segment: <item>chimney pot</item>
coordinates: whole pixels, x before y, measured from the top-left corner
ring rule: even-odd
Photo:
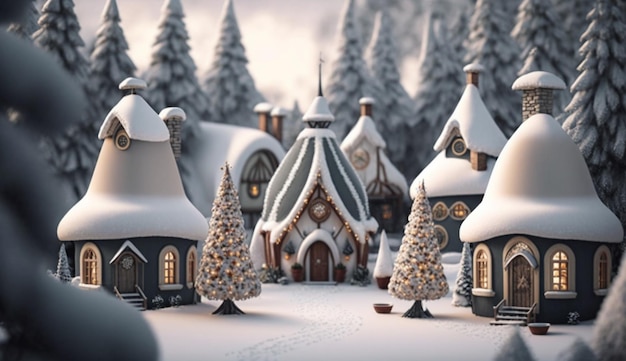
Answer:
[[[132,94],[136,94],[138,90],[146,89],[147,85],[146,82],[140,79],[132,77],[128,77],[119,84],[118,88],[123,91],[125,95]]]
[[[159,117],[165,122],[170,134],[170,144],[176,160],[180,158],[181,153],[182,141],[182,122],[186,120],[186,114],[183,109],[176,107],[169,107],[164,109],[159,113]]]
[[[269,125],[270,113],[272,110],[272,105],[266,102],[262,102],[257,104],[254,108],[254,112],[258,114],[259,128],[260,130],[265,132],[270,133]]]
[[[372,112],[373,104],[375,104],[375,99],[374,99],[370,97],[363,97],[359,100],[360,108],[360,115],[363,116],[372,116]]]
[[[280,142],[282,142],[282,133],[283,123],[284,119],[287,114],[287,109],[280,107],[274,107],[271,112],[272,122],[272,135]]]
[[[479,83],[479,74],[484,71],[484,67],[480,64],[476,62],[469,64],[464,67],[463,70],[466,74],[466,84],[472,84],[477,87],[478,87]]]

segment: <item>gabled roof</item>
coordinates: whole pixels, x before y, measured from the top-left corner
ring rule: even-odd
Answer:
[[[142,97],[136,94],[130,94],[123,97],[111,110],[105,118],[98,135],[98,139],[103,139],[113,136],[119,122],[131,139],[153,142],[159,142],[169,140],[170,135],[166,125],[159,116]]]
[[[113,264],[124,251],[128,249],[132,252],[141,260],[145,263],[149,263],[147,259],[143,254],[130,240],[126,240],[118,250],[109,263]]]
[[[335,137],[335,133],[329,129],[309,128],[303,130],[279,166],[270,183],[267,190],[262,217],[255,230],[269,231],[271,240],[276,241],[282,231],[295,217],[297,213],[305,204],[308,194],[313,191],[320,180],[324,188],[333,199],[339,210],[348,223],[360,242],[364,242],[366,233],[376,231],[378,226],[376,220],[370,216],[365,189],[349,162],[341,151]]]
[[[356,149],[365,138],[376,147],[386,148],[386,143],[380,134],[376,129],[374,122],[370,116],[361,116],[355,125],[346,136],[341,143],[341,149],[345,152],[349,153]]]
[[[433,147],[435,151],[442,151],[449,145],[455,135],[459,135],[463,137],[468,149],[478,152],[485,153],[497,158],[507,140],[491,116],[484,103],[476,86],[468,83],[453,113],[445,124],[441,134]]]
[[[505,146],[495,165],[481,204],[471,212],[460,228],[460,238],[466,242],[478,242],[504,235],[522,234],[557,239],[620,243],[623,238],[623,230],[620,221],[598,198],[586,164],[577,146],[563,130],[552,116],[545,114],[536,114],[523,122]]]

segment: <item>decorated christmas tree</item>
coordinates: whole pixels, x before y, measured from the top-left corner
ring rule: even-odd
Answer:
[[[59,251],[58,258],[57,270],[54,276],[62,282],[67,283],[71,282],[72,278],[68,261],[68,259],[64,243],[62,243]]]
[[[212,209],[212,213],[209,223],[209,232],[207,240],[204,246],[196,283],[196,290],[200,295],[212,300],[221,300],[225,301],[213,314],[245,314],[232,302],[258,296],[261,291],[261,283],[250,258],[249,250],[245,240],[246,236],[239,198],[231,177],[227,163],[224,168],[224,173]]]
[[[452,305],[459,307],[466,307],[471,306],[471,291],[473,286],[472,277],[472,264],[469,243],[464,243],[461,255],[461,266],[459,269],[456,280],[456,288],[453,295]]]
[[[401,246],[394,265],[394,270],[389,285],[389,293],[396,298],[415,301],[414,305],[402,316],[412,318],[432,318],[430,312],[422,308],[422,301],[439,299],[447,294],[449,287],[444,273],[437,239],[435,235],[431,209],[423,183],[421,183],[405,228]]]

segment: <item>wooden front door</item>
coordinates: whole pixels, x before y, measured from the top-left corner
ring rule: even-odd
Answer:
[[[136,292],[135,287],[137,283],[137,272],[138,268],[137,261],[136,257],[129,253],[124,253],[119,258],[116,264],[117,283],[116,285],[120,293],[129,293]]]
[[[313,243],[309,249],[309,269],[310,281],[317,282],[330,280],[329,264],[329,250],[327,246],[324,242],[318,241]]]
[[[522,256],[517,256],[510,262],[508,271],[509,277],[509,306],[530,307],[532,306],[534,297],[533,292],[534,287],[533,282],[532,268],[527,259]]]

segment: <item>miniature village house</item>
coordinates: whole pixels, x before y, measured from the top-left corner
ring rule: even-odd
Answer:
[[[406,218],[404,210],[404,202],[408,195],[408,186],[405,178],[391,162],[385,153],[386,145],[385,141],[377,130],[372,117],[372,108],[375,102],[374,98],[364,97],[359,100],[361,107],[361,116],[355,125],[341,143],[341,149],[350,161],[357,174],[365,186],[368,197],[370,212],[377,221],[380,227],[389,232],[400,232]]]
[[[291,279],[290,268],[296,263],[302,264],[304,270],[305,280],[311,282],[333,282],[333,268],[340,263],[345,265],[349,276],[359,267],[367,268],[368,243],[378,226],[376,220],[370,216],[365,189],[351,165],[342,152],[332,131],[327,128],[334,119],[326,100],[322,95],[320,86],[320,95],[316,97],[303,118],[308,127],[302,131],[273,176],[266,195],[263,213],[253,232],[251,244],[251,256],[257,268],[266,267],[283,271]]]
[[[74,243],[76,272],[80,279],[80,286],[87,288],[103,288],[123,299],[144,308],[151,307],[150,301],[159,294],[165,301],[178,296],[181,304],[193,303],[195,299],[194,285],[197,268],[197,241],[205,239],[208,231],[207,220],[186,198],[177,167],[166,121],[173,119],[183,121],[186,115],[180,108],[167,108],[161,113],[163,120],[136,91],[145,88],[145,81],[128,77],[119,87],[127,93],[111,110],[104,120],[98,136],[104,140],[88,190],[82,199],[68,211],[58,225],[58,236],[61,241]]]
[[[497,314],[495,323],[525,322],[534,318],[539,322],[566,323],[570,312],[577,312],[582,320],[594,319],[610,285],[611,264],[615,247],[623,239],[623,229],[617,217],[599,200],[583,157],[577,146],[552,116],[552,89],[565,89],[564,82],[548,72],[536,71],[517,78],[512,89],[523,90],[523,122],[504,147],[496,163],[482,202],[465,220],[460,229],[461,240],[473,244],[473,272],[472,309],[474,314],[491,317]]]
[[[420,183],[424,183],[432,208],[435,231],[438,238],[441,251],[461,252],[462,246],[458,233],[460,225],[468,215],[481,201],[496,160],[506,142],[506,138],[494,121],[482,100],[478,89],[479,73],[484,70],[481,65],[475,63],[465,66],[463,70],[467,75],[467,85],[454,111],[446,123],[433,148],[439,153],[422,171],[411,184],[411,198],[415,197]]]

